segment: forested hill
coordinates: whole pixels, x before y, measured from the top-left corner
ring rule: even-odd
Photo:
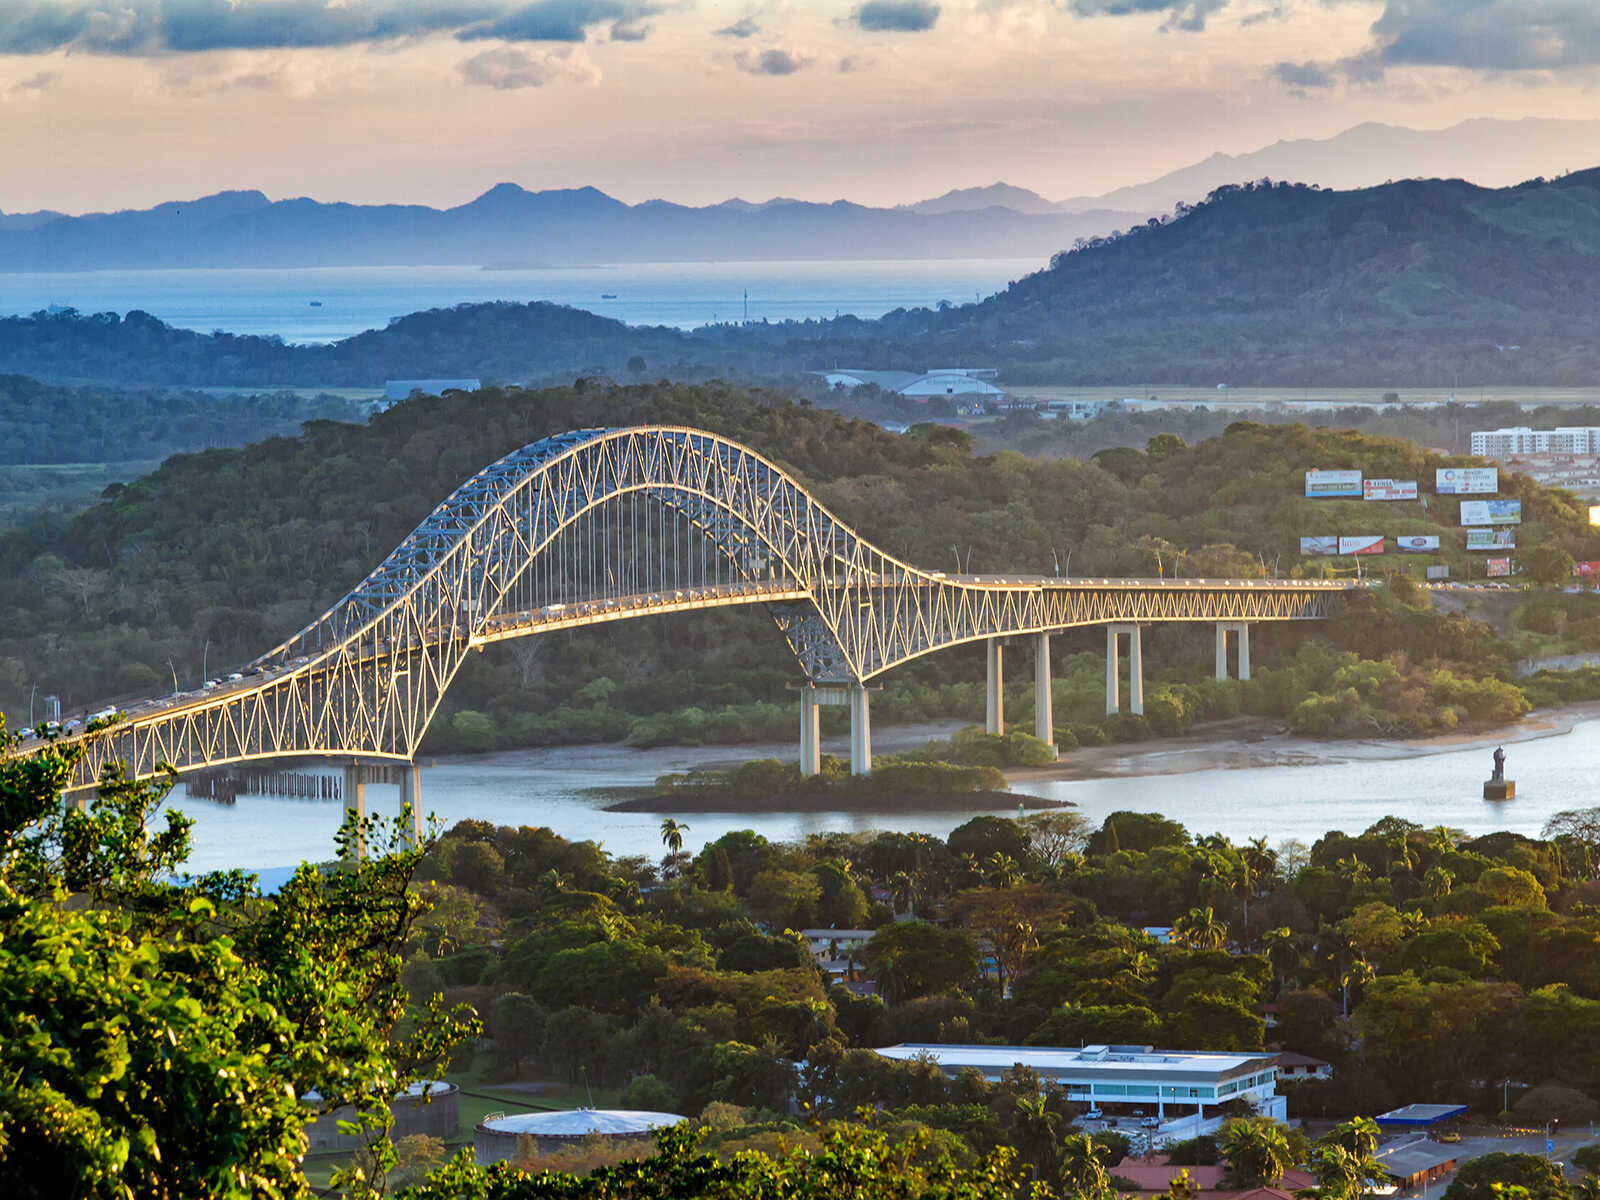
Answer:
[[[375,386],[387,378],[477,377],[503,382],[542,382],[584,374],[702,379],[717,375],[791,379],[831,365],[924,369],[937,362],[997,366],[1011,383],[1439,387],[1509,384],[1596,385],[1600,374],[1600,168],[1496,191],[1456,181],[1404,181],[1348,192],[1266,183],[1220,189],[1204,203],[1114,237],[1083,242],[984,302],[941,309],[898,310],[876,321],[853,318],[680,330],[637,327],[549,303],[466,305],[411,315],[331,346],[286,346],[276,339],[174,330],[144,313],[85,315],[62,313],[0,320],[0,371],[124,384]]]
[[[172,673],[192,683],[207,660],[213,673],[243,663],[302,625],[364,576],[443,497],[484,464],[540,437],[584,427],[656,423],[705,427],[752,445],[798,473],[824,502],[878,545],[923,566],[948,569],[952,545],[963,547],[971,571],[1047,573],[1068,550],[1074,575],[1150,575],[1182,550],[1181,574],[1238,577],[1299,570],[1298,536],[1333,532],[1444,533],[1462,560],[1452,506],[1301,500],[1302,472],[1309,466],[1358,467],[1373,476],[1426,479],[1445,460],[1404,442],[1346,433],[1242,424],[1193,448],[1168,435],[1148,450],[1115,449],[1088,463],[972,453],[966,434],[931,424],[900,438],[833,412],[727,386],[589,386],[533,392],[493,390],[406,402],[359,426],[316,421],[300,436],[176,458],[69,522],[55,517],[0,535],[0,708],[20,725],[32,690],[61,695],[69,708],[172,686]],[[474,659],[450,692],[438,727],[447,731],[458,706],[490,713],[519,741],[578,740],[630,733],[630,720],[695,704],[705,711],[762,703],[784,737],[794,725],[786,691],[796,667],[769,617],[753,609],[618,623],[602,630],[529,639]],[[1518,555],[1543,545],[1577,559],[1600,559],[1600,541],[1571,497],[1509,475],[1501,494],[1523,499]],[[976,690],[955,708],[973,717],[981,711],[981,662],[954,650],[893,673],[881,707],[886,720],[940,711],[940,693],[904,691],[952,683]],[[1365,653],[1409,647],[1408,671],[1431,655],[1433,635],[1411,615],[1382,620],[1368,615],[1338,634]],[[1155,631],[1146,656],[1152,668],[1206,675],[1210,643],[1189,631]],[[1503,665],[1493,639],[1454,631],[1446,658],[1471,673]],[[1263,669],[1294,647],[1307,630],[1262,630],[1256,650]],[[734,733],[761,736],[762,726],[741,717]]]
[[[1109,239],[1094,239],[1055,257],[1051,266],[981,303],[938,314],[891,314],[873,334],[884,345],[933,344],[947,356],[988,352],[1006,364],[1009,378],[1087,382],[1225,382],[1239,384],[1437,385],[1486,381],[1596,383],[1600,375],[1600,170],[1493,191],[1455,180],[1402,181],[1347,193],[1268,183],[1220,189],[1206,203]]]

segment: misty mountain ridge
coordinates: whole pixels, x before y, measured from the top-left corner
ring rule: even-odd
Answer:
[[[780,198],[757,204],[738,200],[697,208],[655,198],[632,206],[590,186],[533,192],[506,181],[459,206],[442,210],[420,205],[326,203],[303,197],[274,201],[258,190],[229,191],[151,208],[0,225],[0,272],[124,269],[442,265],[489,265],[529,261],[551,266],[638,262],[991,258],[1045,259],[1079,237],[1099,235],[1146,219],[1143,213],[1022,213],[1004,207],[928,214],[845,202],[815,203]]]

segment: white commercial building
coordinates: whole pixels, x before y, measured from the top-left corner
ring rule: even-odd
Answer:
[[[1600,427],[1562,427],[1550,430],[1535,430],[1529,427],[1507,427],[1494,430],[1472,432],[1470,440],[1471,453],[1477,456],[1501,459],[1530,454],[1589,456],[1600,455]]]
[[[1065,1088],[1069,1100],[1098,1110],[1106,1105],[1143,1107],[1163,1122],[1180,1114],[1198,1125],[1206,1121],[1206,1109],[1242,1098],[1260,1112],[1280,1120],[1286,1117],[1285,1099],[1275,1092],[1278,1072],[1276,1055],[1223,1052],[1157,1050],[1148,1046],[1094,1045],[1077,1048],[969,1045],[901,1044],[876,1051],[883,1056],[903,1061],[927,1057],[952,1077],[971,1067],[988,1079],[997,1080],[1015,1065],[1027,1066],[1044,1079]]]
[[[821,376],[829,386],[848,390],[869,384],[876,385],[884,391],[922,400],[934,397],[955,397],[998,398],[1005,395],[1005,390],[992,382],[997,376],[997,370],[990,368],[934,368],[923,372],[838,369],[813,373]]]

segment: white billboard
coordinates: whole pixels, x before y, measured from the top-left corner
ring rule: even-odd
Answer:
[[[1448,579],[1450,576],[1450,569],[1448,565],[1431,565],[1426,568],[1426,577],[1431,580],[1437,580]]]
[[[1362,472],[1358,470],[1325,470],[1314,468],[1305,472],[1305,497],[1310,498],[1343,497],[1360,497],[1362,493]]]
[[[1315,536],[1303,537],[1299,538],[1300,553],[1304,555],[1336,555],[1338,551],[1338,536]]]
[[[1465,526],[1512,525],[1521,523],[1521,500],[1488,500],[1484,501],[1461,501],[1460,506],[1460,524]]]
[[[1396,537],[1397,549],[1402,553],[1422,553],[1437,552],[1440,548],[1440,535],[1402,535]]]
[[[1363,499],[1370,501],[1391,501],[1414,500],[1418,499],[1418,483],[1414,480],[1405,481],[1390,479],[1366,479],[1363,483]]]
[[[1440,495],[1481,494],[1495,494],[1498,490],[1498,468],[1449,468],[1436,470],[1436,493]]]
[[[1340,555],[1380,555],[1385,553],[1385,535],[1360,535],[1349,537],[1341,536],[1338,540],[1338,551]]]
[[[1466,530],[1466,550],[1495,550],[1515,548],[1515,530],[1510,528],[1472,528]]]

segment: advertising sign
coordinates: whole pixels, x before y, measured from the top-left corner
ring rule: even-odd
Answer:
[[[1600,525],[1600,505],[1590,505],[1588,509],[1589,523],[1592,526]]]
[[[1521,523],[1521,500],[1488,500],[1484,501],[1462,501],[1460,505],[1460,522],[1462,526],[1512,525]]]
[[[1504,557],[1499,558],[1492,558],[1485,560],[1487,577],[1511,576],[1511,559]]]
[[[1338,537],[1338,554],[1343,555],[1380,555],[1384,553],[1385,539],[1383,535],[1363,535],[1351,537]]]
[[[1405,481],[1390,479],[1368,479],[1363,482],[1363,499],[1370,501],[1389,501],[1416,500],[1418,496],[1418,485],[1416,480]]]
[[[1313,468],[1305,473],[1305,494],[1306,498],[1362,497],[1362,473],[1358,470],[1324,470]]]
[[[1338,553],[1338,536],[1312,536],[1299,538],[1300,553],[1304,555],[1334,555]]]
[[[1440,495],[1483,494],[1495,494],[1498,490],[1498,468],[1451,468],[1436,470],[1436,493]]]
[[[1437,552],[1440,548],[1440,537],[1436,535],[1409,535],[1396,537],[1397,549],[1402,553],[1424,553]]]
[[[1515,547],[1515,530],[1508,528],[1495,529],[1474,528],[1466,530],[1466,550],[1486,550],[1509,549]]]
[[[1574,569],[1576,574],[1582,577],[1592,578],[1600,574],[1600,561],[1589,560],[1577,562]]]
[[[1450,578],[1450,569],[1448,565],[1431,565],[1426,568],[1426,577],[1430,580],[1443,580]]]

